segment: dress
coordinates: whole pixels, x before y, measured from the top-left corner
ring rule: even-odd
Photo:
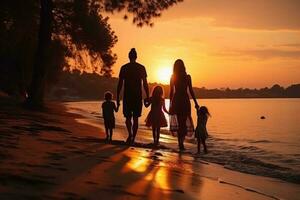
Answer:
[[[171,101],[170,112],[171,113],[170,118],[170,130],[173,136],[176,136],[178,131],[178,123],[177,116],[179,115],[184,116],[182,115],[187,116],[186,127],[187,125],[187,135],[185,136],[192,136],[194,132],[194,128],[193,121],[191,117],[191,105],[188,93],[188,85],[191,80],[191,79],[190,75],[186,75],[186,76],[178,80],[174,80],[174,77],[171,78],[174,85],[175,92]]]
[[[154,99],[150,98],[151,105],[151,109],[145,121],[146,122],[146,126],[151,127],[153,126],[158,127],[167,127],[168,125],[167,120],[162,110],[163,108],[164,103],[165,103],[164,99],[162,99],[159,101],[157,102],[152,100]]]
[[[198,140],[205,141],[207,139],[208,135],[206,127],[207,121],[207,116],[199,115],[198,114],[197,125],[195,132],[195,138],[200,139]]]

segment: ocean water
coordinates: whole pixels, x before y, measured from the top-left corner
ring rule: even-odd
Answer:
[[[209,153],[200,155],[205,160],[220,164],[227,168],[247,173],[277,178],[287,181],[300,184],[300,99],[198,99],[199,104],[207,106],[212,116],[208,121],[208,126],[209,138],[207,141]],[[91,101],[86,101],[82,102],[71,102],[66,104],[69,109],[91,119],[90,122],[97,126],[101,126],[101,102]],[[144,121],[149,111],[149,108],[143,108],[142,116],[140,119],[140,131],[137,136],[137,141],[148,143],[152,141],[152,137],[150,129],[144,126]],[[173,150],[177,149],[176,139],[168,134],[168,128],[163,128],[161,138],[161,143]],[[192,156],[196,151],[196,144],[193,138],[186,139],[187,152]],[[124,118],[122,112],[122,106],[116,116],[116,121],[117,125],[125,130]],[[195,109],[192,109],[192,117],[194,122],[196,122],[196,114]],[[126,131],[122,131],[122,136],[116,136],[119,138],[126,139]],[[166,103],[168,108],[169,103],[167,99]],[[261,119],[262,115],[266,119]]]

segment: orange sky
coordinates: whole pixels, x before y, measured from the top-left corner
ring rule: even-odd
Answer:
[[[272,85],[276,83],[285,86],[295,83],[300,83],[300,1],[296,0],[209,0],[186,0],[164,12],[160,18],[154,20],[155,24],[152,28],[148,27],[138,28],[132,24],[130,20],[124,21],[121,14],[117,14],[110,17],[110,23],[119,40],[114,49],[118,56],[118,60],[114,67],[114,76],[117,76],[121,65],[128,62],[127,54],[131,47],[135,47],[138,52],[138,62],[142,63],[147,69],[149,82],[167,82],[167,77],[160,76],[172,70],[172,65],[177,58],[183,59],[187,68],[187,72],[191,74],[194,86],[212,88],[229,87],[234,88],[243,87],[258,88]]]

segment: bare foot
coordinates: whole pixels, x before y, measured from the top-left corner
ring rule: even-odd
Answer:
[[[131,142],[131,137],[128,137],[125,143],[128,144],[132,143]]]

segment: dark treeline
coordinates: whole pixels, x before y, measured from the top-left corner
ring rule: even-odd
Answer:
[[[49,99],[64,100],[96,100],[103,99],[104,92],[109,90],[115,95],[116,90],[117,86],[118,78],[111,78],[99,75],[95,73],[94,74],[86,73],[81,73],[77,70],[73,71],[73,73],[65,72],[61,73],[60,81],[52,88],[51,92],[47,95]],[[292,85],[286,88],[282,87],[276,83],[275,85],[269,88],[267,87],[259,89],[250,89],[246,88],[232,89],[228,88],[216,89],[196,88],[195,86],[194,90],[197,98],[300,98],[300,84]],[[169,91],[169,85],[160,85],[164,87],[165,96],[168,97]],[[158,83],[150,83],[150,92],[152,89]]]

